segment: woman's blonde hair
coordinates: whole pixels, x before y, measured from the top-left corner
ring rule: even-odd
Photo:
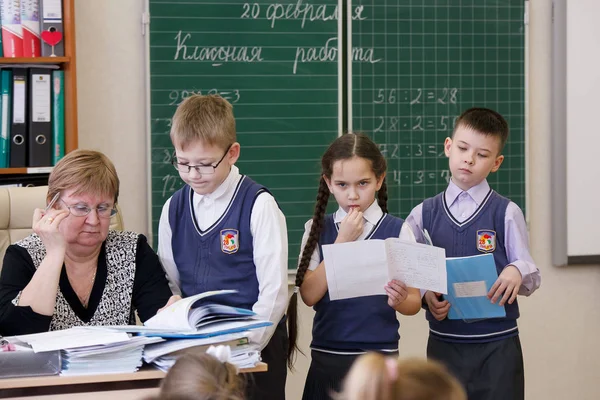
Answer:
[[[410,359],[401,361],[387,357],[377,353],[370,353],[359,357],[352,367],[344,381],[343,392],[335,397],[339,400],[467,400],[466,393],[458,381],[440,364],[434,361],[428,361],[421,359]]]
[[[76,195],[87,193],[110,196],[117,203],[119,192],[119,179],[114,165],[108,157],[101,152],[90,150],[78,149],[69,153],[57,163],[50,174],[48,182],[48,188],[47,201],[49,201],[58,193],[67,190],[74,190]]]
[[[191,350],[182,355],[170,370],[162,383],[158,399],[165,400],[244,400],[244,381],[237,373],[235,366],[229,363],[224,363],[203,351],[196,351]]]

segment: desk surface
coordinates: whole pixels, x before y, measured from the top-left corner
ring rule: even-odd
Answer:
[[[0,389],[10,389],[40,387],[56,386],[80,384],[87,384],[132,381],[157,380],[164,379],[165,373],[151,366],[145,366],[138,371],[133,373],[127,373],[94,375],[64,376],[55,375],[49,376],[14,378],[0,379]],[[245,368],[240,370],[241,373],[264,372],[268,369],[267,364],[261,362],[252,368]]]

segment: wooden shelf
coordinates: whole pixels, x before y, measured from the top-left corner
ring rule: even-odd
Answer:
[[[7,57],[0,57],[0,64],[61,64],[71,62],[70,57],[36,57],[32,58],[26,57],[13,58]]]
[[[24,168],[0,168],[0,175],[9,175],[30,174],[35,174],[50,173],[53,167],[28,167]]]

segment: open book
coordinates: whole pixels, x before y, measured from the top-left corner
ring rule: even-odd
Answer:
[[[397,238],[389,238],[384,240],[375,239],[328,245],[323,245],[323,251],[329,295],[331,300],[335,300],[372,295],[385,295],[384,286],[392,279],[400,280],[410,287],[446,293],[447,283],[446,274],[445,249],[422,244],[405,242]]]
[[[174,337],[208,337],[259,328],[272,325],[271,322],[258,319],[253,311],[208,301],[208,297],[223,295],[234,295],[236,290],[220,290],[201,293],[178,301],[163,310],[145,322],[144,327],[130,327],[129,332],[137,332],[149,336]]]

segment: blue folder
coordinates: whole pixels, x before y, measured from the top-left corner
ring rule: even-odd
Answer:
[[[500,318],[506,316],[505,306],[498,306],[499,300],[494,304],[487,298],[487,294],[498,277],[493,254],[484,254],[468,257],[446,258],[448,294],[443,296],[451,303],[447,319],[461,319],[467,321],[473,321],[490,318]]]

